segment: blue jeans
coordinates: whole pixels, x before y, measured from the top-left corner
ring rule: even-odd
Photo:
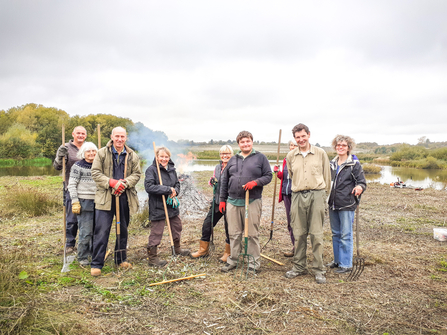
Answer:
[[[329,212],[330,221],[332,233],[332,239],[334,258],[334,262],[340,267],[348,268],[352,268],[353,248],[353,231],[354,211],[335,211],[330,209]]]
[[[94,200],[86,199],[79,199],[81,206],[81,213],[77,217],[78,224],[79,228],[79,232],[78,249],[77,256],[79,261],[88,259],[88,257],[92,255],[93,240],[94,218],[94,211],[95,207]]]

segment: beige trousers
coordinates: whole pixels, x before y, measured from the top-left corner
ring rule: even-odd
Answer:
[[[227,202],[226,213],[228,224],[228,230],[230,242],[231,255],[227,260],[227,264],[235,264],[238,260],[239,254],[244,253],[245,251],[242,241],[244,241],[245,215],[245,206],[234,206]],[[250,257],[250,262],[249,267],[253,267],[257,270],[260,266],[260,254],[259,231],[262,206],[262,199],[257,199],[249,204],[248,215],[248,238],[247,253],[253,256],[254,260]]]
[[[313,256],[312,269],[314,274],[326,272],[323,262],[323,229],[326,201],[326,194],[325,190],[313,190],[306,193],[302,192],[293,192],[290,215],[291,217],[291,224],[295,241],[295,253],[292,261],[293,265],[293,270],[303,272],[307,269],[306,255],[307,243],[307,236],[310,235]]]

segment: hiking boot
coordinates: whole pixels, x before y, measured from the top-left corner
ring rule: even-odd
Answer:
[[[82,266],[86,266],[90,265],[90,263],[88,259],[82,259],[84,260],[79,260],[79,264]]]
[[[339,265],[333,260],[334,261],[332,261],[324,266],[327,266],[325,267],[334,268],[338,268]]]
[[[223,272],[228,273],[229,271],[233,270],[237,267],[236,264],[231,264],[227,263],[221,268],[221,272]]]
[[[351,272],[352,268],[342,267],[338,267],[338,268],[334,270],[334,273],[340,274],[349,273]]]
[[[231,254],[230,244],[226,243],[225,250],[223,255],[219,260],[219,262],[224,263],[226,263],[228,258]]]
[[[209,255],[209,248],[210,242],[208,242],[200,240],[199,243],[199,249],[197,252],[190,254],[191,258],[196,258],[205,257]]]
[[[305,275],[307,274],[307,271],[301,271],[293,270],[293,269],[291,270],[287,272],[286,271],[285,277],[291,279],[292,279],[298,276]]]
[[[167,264],[167,261],[161,260],[158,258],[157,253],[157,246],[153,246],[153,247],[148,248],[148,265],[151,266],[163,267],[164,266]]]
[[[293,257],[294,255],[294,250],[293,248],[291,252],[285,252],[283,253],[284,257]]]
[[[91,268],[91,276],[92,276],[96,277],[101,275],[101,269],[95,268]]]
[[[121,263],[120,262],[119,267],[122,269],[128,269],[132,268],[132,265],[129,263],[125,261]]]
[[[174,250],[176,255],[186,256],[190,256],[190,251],[187,249],[182,249],[180,246],[180,241],[178,240],[176,241],[174,241]]]
[[[318,284],[322,284],[326,283],[326,278],[324,274],[320,273],[319,273],[315,275],[315,279]]]
[[[65,252],[66,254],[70,254],[74,252],[75,251],[75,247],[71,246],[67,246]]]

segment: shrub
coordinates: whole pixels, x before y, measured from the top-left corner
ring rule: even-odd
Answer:
[[[8,188],[9,195],[4,198],[4,208],[2,212],[3,216],[9,217],[20,214],[31,216],[39,216],[48,214],[54,211],[56,207],[60,207],[61,203],[55,197],[33,187],[25,186],[16,186]]]
[[[363,164],[362,167],[365,174],[380,174],[381,170],[381,167],[373,164]]]

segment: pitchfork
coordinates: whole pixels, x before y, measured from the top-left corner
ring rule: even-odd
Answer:
[[[245,216],[244,239],[245,244],[244,247],[244,253],[240,253],[238,256],[236,271],[240,266],[241,272],[240,276],[242,280],[244,273],[247,280],[250,269],[250,260],[253,265],[253,274],[255,274],[255,259],[253,255],[248,254],[247,249],[248,251],[248,226],[249,222],[248,218],[249,198],[249,191],[247,189],[245,199]],[[237,270],[234,275],[236,275]]]
[[[356,240],[357,256],[354,260],[353,262],[353,266],[352,270],[350,274],[347,278],[346,280],[349,281],[353,281],[357,280],[360,276],[364,269],[365,262],[363,257],[362,259],[360,256],[359,249],[359,206],[357,206],[356,213]]]

